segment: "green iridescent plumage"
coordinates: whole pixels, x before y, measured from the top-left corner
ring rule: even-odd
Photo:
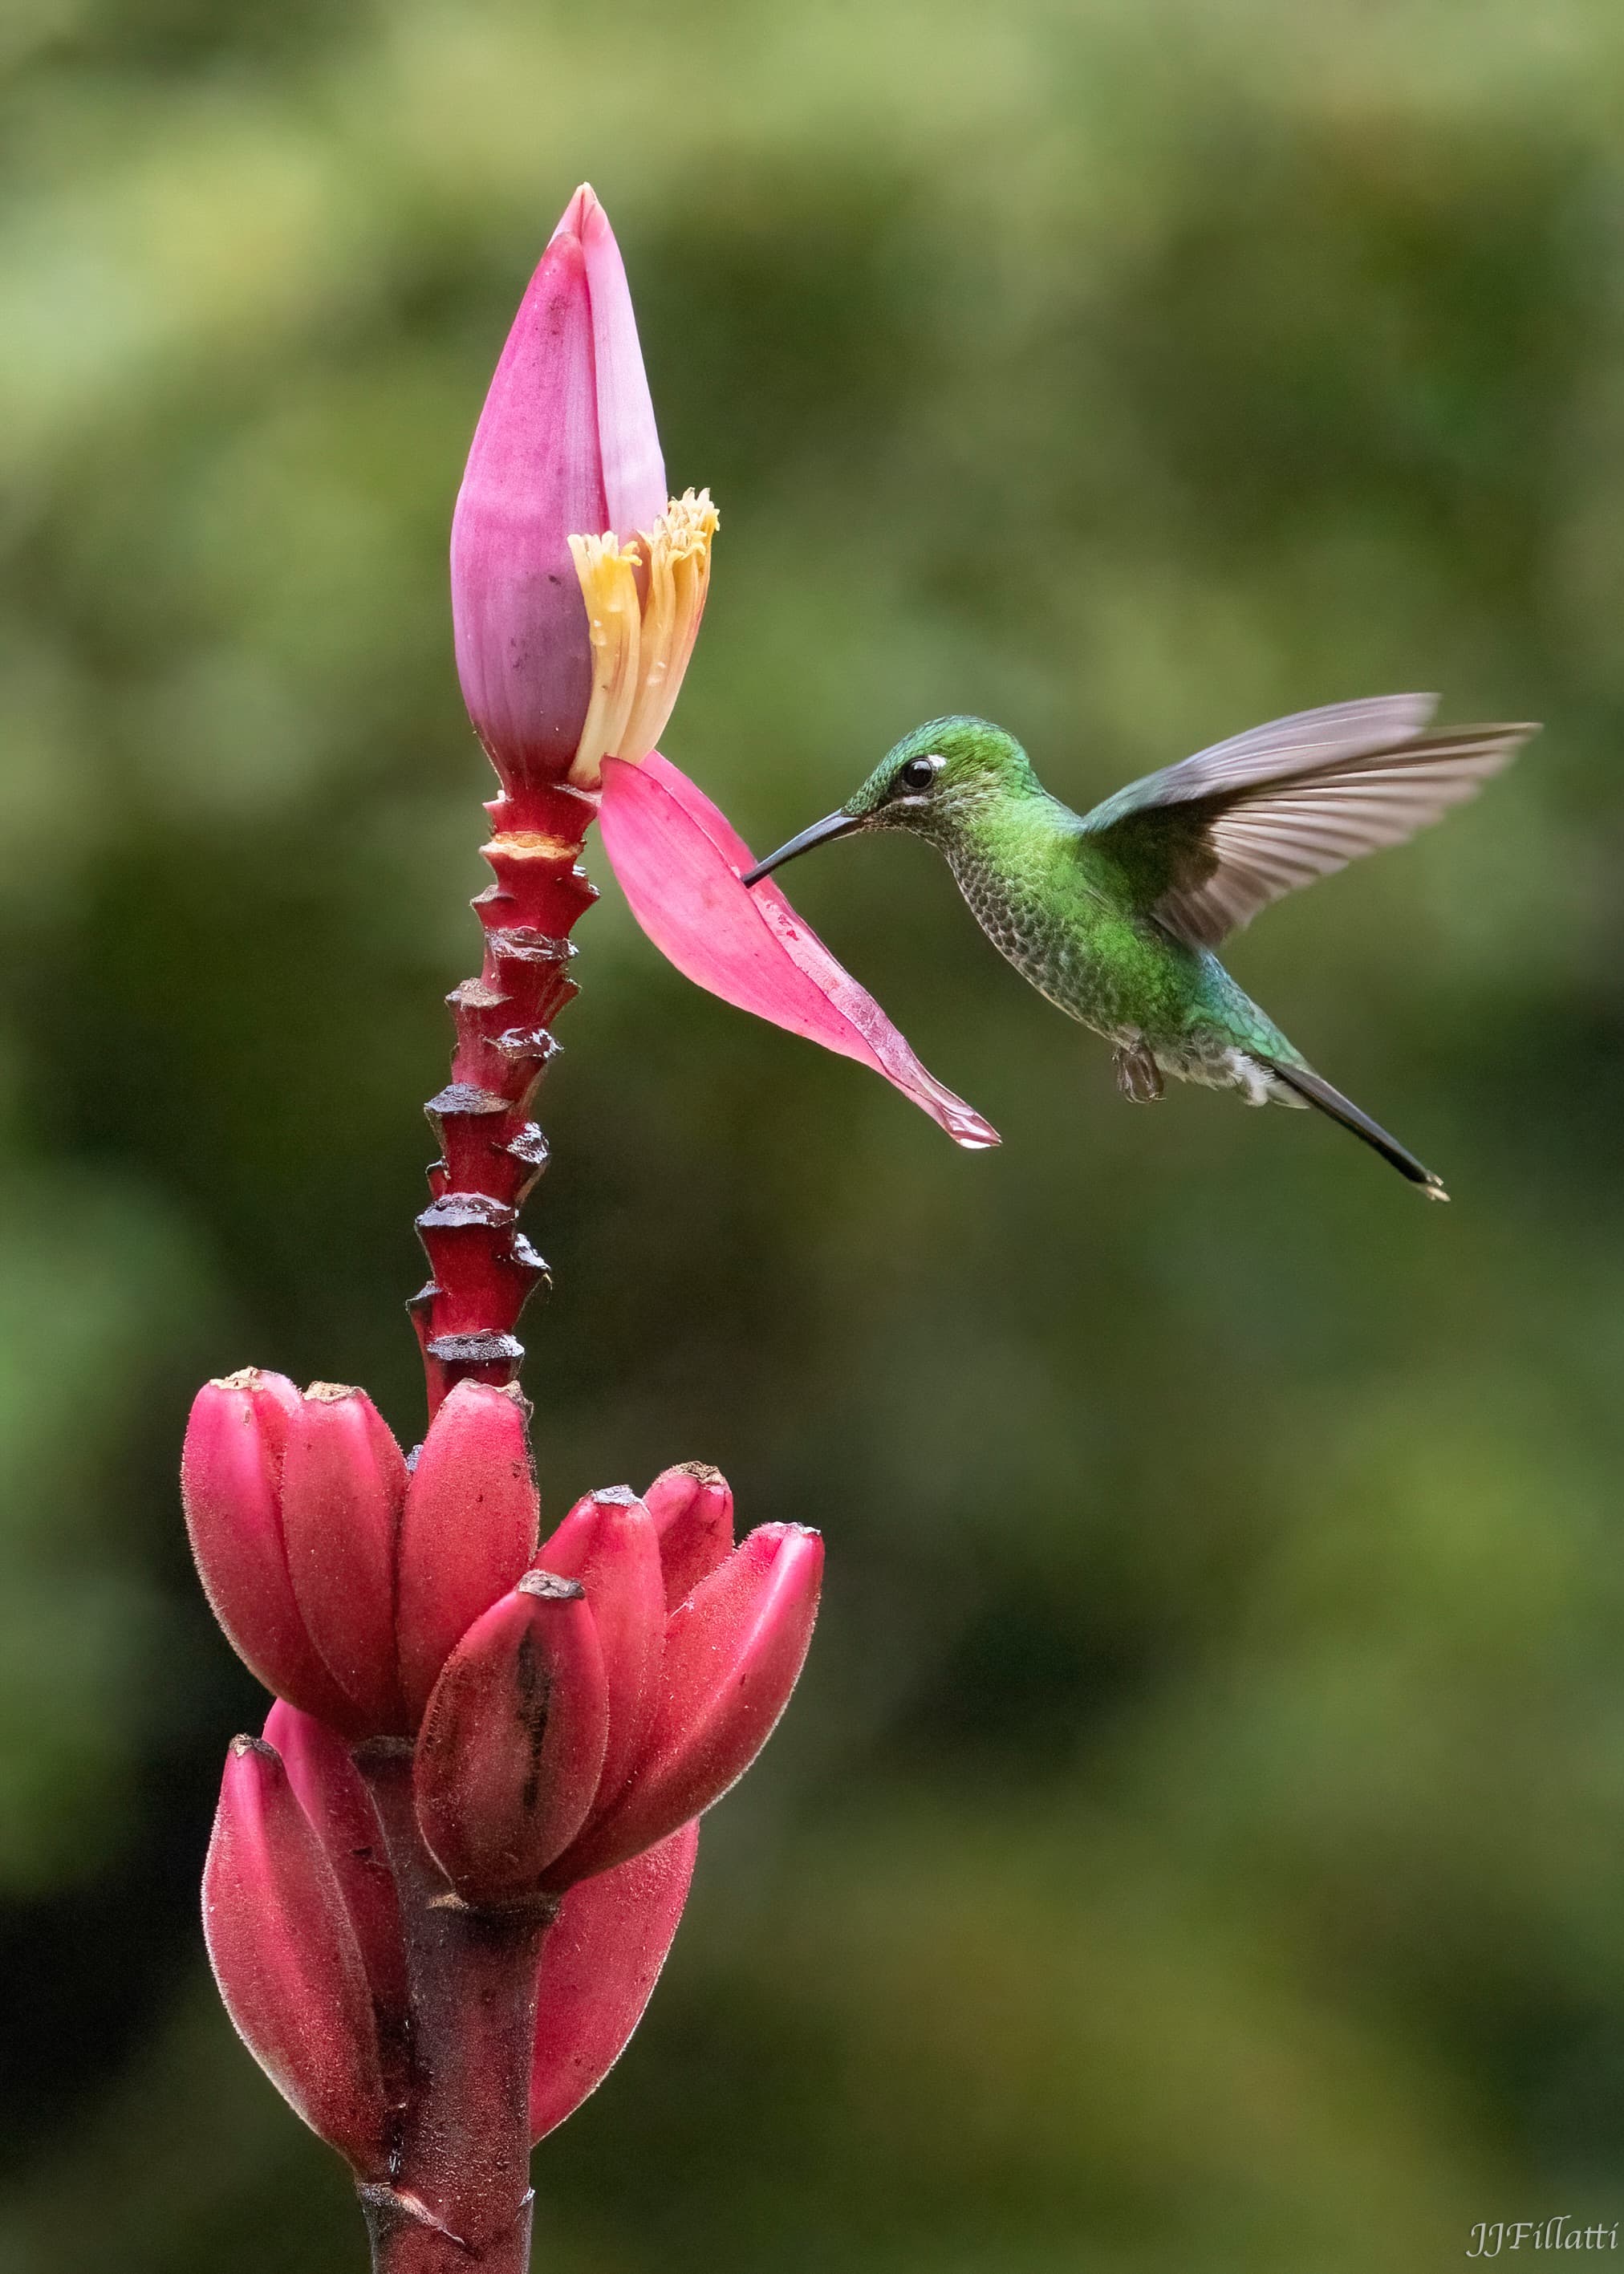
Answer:
[[[1161,1096],[1164,1075],[1237,1090],[1251,1103],[1317,1107],[1362,1137],[1432,1198],[1447,1197],[1437,1178],[1319,1075],[1217,960],[1215,945],[1275,897],[1382,845],[1398,843],[1476,791],[1536,729],[1525,724],[1427,732],[1435,697],[1401,695],[1338,705],[1270,723],[1133,784],[1081,817],[1043,788],[1019,742],[989,721],[960,717],[929,721],[897,744],[846,805],[761,862],[747,884],[818,842],[862,831],[897,827],[928,839],[944,854],[973,913],[999,951],[1053,1004],[1113,1043],[1124,1094],[1143,1103]]]

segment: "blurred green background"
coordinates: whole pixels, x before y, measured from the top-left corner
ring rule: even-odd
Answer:
[[[421,1397],[405,1316],[449,988],[473,966],[484,767],[461,712],[447,634],[445,539],[465,445],[521,287],[578,177],[605,199],[630,267],[673,481],[711,485],[725,514],[709,622],[667,747],[763,848],[831,806],[917,718],[966,708],[1006,721],[1074,802],[1244,725],[1305,704],[1413,684],[1443,689],[1448,716],[1540,715],[1548,729],[1509,779],[1447,828],[1280,907],[1231,960],[1309,1055],[1447,1174],[1456,1204],[1433,1210],[1329,1126],[1188,1091],[1130,1113],[1106,1059],[991,954],[924,847],[872,841],[795,870],[796,902],[1006,1143],[967,1157],[878,1081],[688,990],[635,932],[607,877],[541,1107],[556,1155],[528,1218],[558,1283],[527,1329],[548,1504],[698,1455],[726,1466],[748,1519],[801,1518],[829,1533],[827,1604],[806,1680],[763,1765],[710,1825],[691,1909],[650,2018],[619,2072],[538,2158],[539,2266],[563,2274],[1327,2274],[1454,2263],[1478,2219],[1624,2216],[1624,1559],[1619,1540],[1624,802],[1624,17],[1612,2],[904,0],[585,11],[530,0],[9,0],[0,24],[0,1871],[6,1982],[0,2240],[3,2274],[342,2274],[364,2255],[347,2182],[236,2046],[202,1963],[194,1887],[225,1741],[263,1706],[207,1620],[187,1565],[173,1474],[194,1382],[245,1361],[367,1383],[408,1438]]]

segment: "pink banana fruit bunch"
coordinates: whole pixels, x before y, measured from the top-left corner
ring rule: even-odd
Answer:
[[[367,2180],[388,2176],[413,2030],[412,1904],[401,1901],[400,1874],[438,1877],[444,1900],[474,1913],[530,1914],[541,1928],[530,2092],[531,2139],[553,2128],[599,2082],[635,2029],[673,1937],[694,1867],[698,1818],[745,1771],[781,1714],[807,1654],[821,1581],[822,1540],[799,1526],[763,1525],[734,1546],[731,1493],[717,1472],[695,1465],[667,1470],[642,1497],[617,1487],[583,1498],[543,1545],[523,1402],[514,1390],[468,1380],[451,1389],[410,1464],[363,1391],[252,1370],[206,1385],[194,1404],[183,1459],[183,1496],[198,1570],[220,1623],[248,1667],[279,1696],[260,1737],[239,1736],[230,1749],[205,1877],[206,1938],[223,1999],[242,2037],[292,2106]],[[410,1795],[389,1822],[385,1788]]]

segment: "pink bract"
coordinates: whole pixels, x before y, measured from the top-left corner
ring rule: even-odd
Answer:
[[[529,285],[501,353],[471,445],[451,530],[451,580],[456,666],[470,717],[504,779],[541,779],[561,775],[571,761],[586,714],[592,681],[588,621],[568,541],[571,535],[612,532],[623,539],[652,522],[667,504],[664,466],[623,265],[606,215],[584,184],[573,197]]]
[[[872,997],[838,964],[770,877],[750,890],[740,881],[755,856],[718,808],[676,768],[657,752],[637,765],[605,759],[600,821],[605,850],[639,926],[682,975],[722,999],[870,1067],[914,1102],[965,1148],[983,1149],[1001,1141],[992,1126],[929,1073]]]

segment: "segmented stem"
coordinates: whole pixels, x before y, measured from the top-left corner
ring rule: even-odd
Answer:
[[[551,1023],[578,990],[568,971],[575,952],[568,934],[598,895],[576,858],[597,808],[595,797],[562,784],[513,784],[487,805],[493,831],[483,851],[495,881],[472,902],[485,933],[483,968],[448,996],[456,1035],[449,1083],[425,1107],[443,1150],[428,1174],[432,1202],[416,1220],[432,1276],[410,1305],[423,1352],[431,1417],[450,1389],[462,1378],[506,1384],[516,1380],[524,1351],[514,1329],[528,1296],[549,1280],[546,1265],[518,1228],[519,1209],[547,1161],[547,1141],[529,1111],[536,1086],[558,1049]]]

